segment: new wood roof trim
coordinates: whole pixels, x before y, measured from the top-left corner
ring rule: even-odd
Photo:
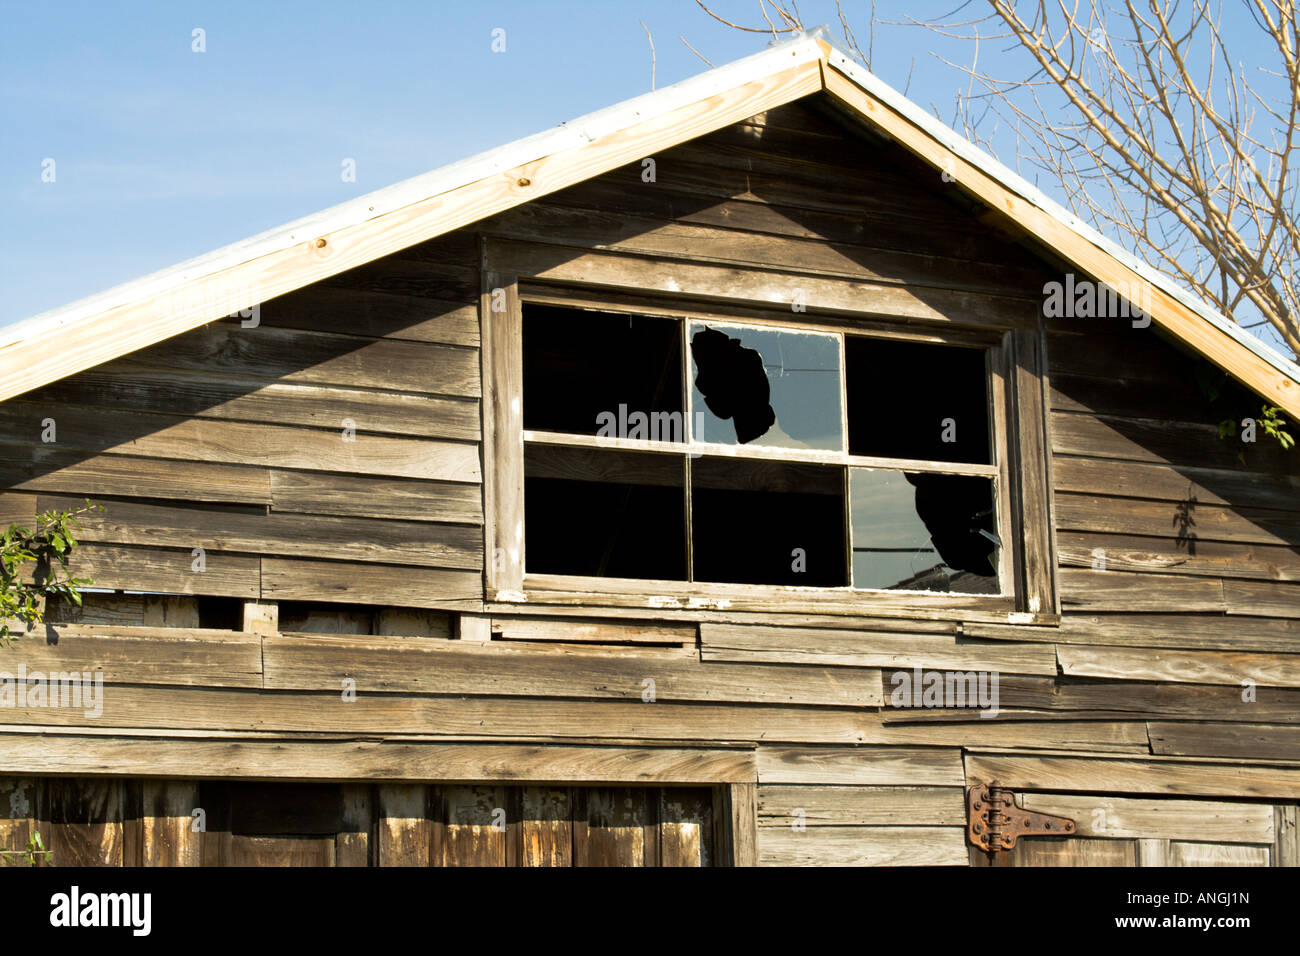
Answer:
[[[819,29],[735,62],[369,194],[134,281],[0,329],[0,401],[466,225],[818,91],[824,91],[929,163],[954,172],[956,181],[1084,271],[1116,287],[1139,280],[1150,286],[1153,321],[1291,415],[1300,417],[1300,368],[1098,233],[1002,165],[879,80],[829,43]],[[60,333],[56,348],[46,338]]]

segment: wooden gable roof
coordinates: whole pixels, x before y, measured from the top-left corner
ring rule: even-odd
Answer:
[[[1000,164],[870,74],[814,31],[723,67],[367,195],[154,274],[0,330],[0,400],[4,400],[477,221],[803,97],[820,92],[851,117],[896,142],[949,177],[1015,229],[1096,280],[1119,290],[1139,288],[1152,322],[1272,403],[1300,417],[1300,368],[1084,224]]]

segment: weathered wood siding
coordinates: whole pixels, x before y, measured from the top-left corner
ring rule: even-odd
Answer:
[[[1043,282],[1061,273],[1001,234],[936,171],[844,130],[818,111],[797,104],[657,156],[654,183],[631,166],[262,306],[258,328],[228,319],[0,405],[0,501],[7,519],[91,496],[108,510],[85,522],[77,565],[104,587],[267,601],[339,602],[473,614],[444,632],[487,640],[202,629],[71,623],[23,639],[0,660],[47,670],[104,670],[102,713],[21,705],[0,712],[0,774],[110,774],[74,798],[99,801],[87,818],[113,828],[132,775],[352,780],[516,780],[730,785],[713,811],[742,821],[726,838],[762,863],[965,864],[963,787],[991,776],[1020,789],[1300,802],[1300,727],[1300,501],[1295,454],[1225,441],[1190,375],[1197,363],[1152,332],[1108,321],[1047,324],[1049,434],[1061,625],[1032,627],[926,614],[924,619],[585,607],[549,610],[483,606],[478,293],[481,238],[510,241],[553,281],[677,293],[713,308],[743,310],[740,299],[788,307],[790,289],[808,289],[809,315],[869,312],[918,322],[1037,329]],[[914,668],[998,673],[1001,714],[890,708],[891,673]],[[397,829],[376,833],[383,860],[428,859],[428,800],[394,791],[373,795]],[[157,855],[172,862],[194,862],[171,814],[161,813]],[[111,863],[140,858],[114,843],[89,830]],[[141,799],[182,806],[179,781]],[[32,813],[0,825],[21,843]],[[506,757],[483,756],[483,742],[520,747]],[[353,853],[341,829],[323,853]],[[45,419],[54,419],[58,441],[41,442]]]

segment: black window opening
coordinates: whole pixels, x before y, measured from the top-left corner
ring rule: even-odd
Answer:
[[[1002,556],[988,348],[897,340],[848,333],[524,304],[523,311],[523,380],[525,565],[527,573],[679,582],[999,594]]]

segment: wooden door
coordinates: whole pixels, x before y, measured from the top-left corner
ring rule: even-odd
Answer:
[[[437,786],[238,783],[203,783],[199,799],[207,822],[202,838],[203,865],[266,866],[401,865],[420,866],[707,866],[715,864],[715,829],[712,789],[683,787],[563,787],[462,784]]]
[[[1076,835],[1065,837],[1028,837],[1019,839],[1012,850],[991,855],[972,846],[971,861],[974,866],[1300,866],[1300,842],[1297,838],[1297,807],[1249,801],[1214,801],[1175,797],[1133,798],[1094,794],[1017,793],[1021,808],[1066,817],[1075,822]]]

